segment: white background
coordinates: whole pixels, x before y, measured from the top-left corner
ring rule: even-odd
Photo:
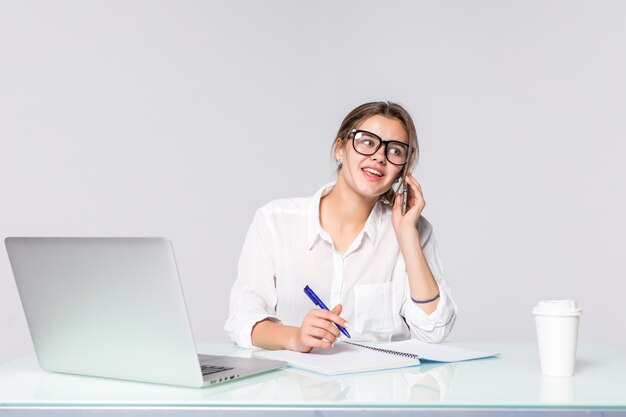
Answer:
[[[583,309],[580,337],[626,348],[624,324],[626,205],[624,156],[626,151],[626,1],[310,1],[0,1],[0,236],[168,236],[174,243],[193,328],[198,340],[226,340],[222,327],[239,252],[255,208],[275,198],[311,195],[324,183],[335,178],[329,150],[340,122],[348,111],[367,100],[392,100],[404,104],[415,117],[423,156],[414,173],[423,186],[427,203],[424,214],[434,225],[448,279],[460,310],[451,340],[534,340],[531,307],[540,299],[575,298]],[[0,256],[0,363],[33,350],[6,254]]]

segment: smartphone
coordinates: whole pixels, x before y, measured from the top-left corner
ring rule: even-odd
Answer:
[[[408,188],[406,183],[403,179],[401,188],[402,194],[402,200],[401,213],[403,216],[406,212],[406,210],[408,195]]]

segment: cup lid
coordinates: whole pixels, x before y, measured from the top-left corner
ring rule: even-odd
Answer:
[[[545,300],[543,301],[539,301],[537,305],[533,309],[533,314],[537,315],[558,316],[579,316],[582,314],[582,310],[577,305],[575,300]]]

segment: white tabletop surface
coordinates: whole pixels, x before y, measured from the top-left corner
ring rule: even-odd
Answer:
[[[202,389],[185,388],[43,372],[38,366],[35,356],[31,355],[0,365],[0,406],[127,406],[308,407],[360,408],[365,407],[402,407],[561,408],[602,408],[626,410],[626,352],[601,343],[579,343],[576,374],[568,379],[541,376],[536,345],[532,342],[460,342],[449,344],[478,350],[499,352],[501,357],[450,364],[424,364],[417,367],[331,377],[289,368]],[[227,354],[246,357],[250,355],[250,351],[238,348],[229,343],[199,343],[199,353]]]

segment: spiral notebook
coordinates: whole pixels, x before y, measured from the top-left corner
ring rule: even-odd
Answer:
[[[420,360],[439,362],[454,362],[471,360],[497,356],[497,353],[488,353],[440,344],[431,344],[411,339],[403,341],[371,345],[362,344],[351,342],[337,342],[332,349],[314,349],[308,353],[302,353],[285,350],[265,350],[255,351],[252,355],[262,358],[287,361],[290,366],[328,375],[335,375],[409,367],[420,365]]]

